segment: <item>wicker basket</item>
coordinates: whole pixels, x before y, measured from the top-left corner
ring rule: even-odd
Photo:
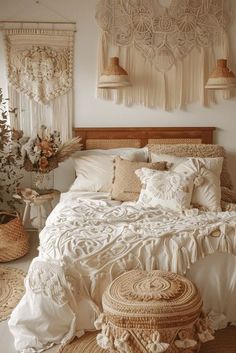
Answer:
[[[5,262],[9,261],[14,260],[23,256],[29,251],[29,243],[28,236],[24,228],[20,218],[18,214],[16,213],[0,212],[0,216],[2,217],[2,224],[0,224],[0,262]]]

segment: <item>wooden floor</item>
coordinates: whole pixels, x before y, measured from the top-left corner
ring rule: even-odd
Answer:
[[[228,327],[225,329],[216,331],[215,336],[215,340],[206,343],[202,345],[202,347],[199,353],[236,353],[236,327],[231,326],[233,327]]]

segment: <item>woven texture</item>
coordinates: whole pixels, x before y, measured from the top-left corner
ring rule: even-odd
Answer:
[[[137,139],[87,139],[86,142],[86,150],[95,149],[107,149],[116,148],[127,147],[140,148],[141,146],[141,140]]]
[[[112,188],[112,198],[116,200],[123,201],[135,201],[138,199],[141,189],[141,183],[139,179],[135,173],[136,170],[142,168],[146,168],[158,170],[166,170],[166,162],[151,163],[139,162],[134,162],[122,159],[119,157],[115,158],[114,166],[115,170],[113,183]]]
[[[105,350],[101,348],[101,347],[97,345],[96,338],[97,332],[90,332],[92,333],[87,333],[79,339],[75,338],[71,343],[66,345],[65,347],[61,347],[57,353],[105,353],[109,351]]]
[[[171,272],[155,271],[148,272],[138,270],[134,270],[125,273],[118,277],[109,285],[104,294],[102,300],[104,313],[95,321],[95,327],[103,331],[97,335],[97,342],[102,347],[108,349],[112,352],[112,347],[115,347],[117,352],[144,353],[164,352],[173,353],[182,353],[184,348],[188,348],[190,353],[198,352],[202,342],[213,339],[212,332],[209,328],[208,321],[201,311],[202,307],[202,300],[197,289],[193,283],[181,276]]]
[[[221,187],[221,199],[226,202],[232,203],[236,203],[236,191],[232,190],[228,189],[230,188],[225,187]]]
[[[126,273],[115,279],[105,292],[102,300],[104,312],[109,318],[112,317],[112,321],[122,327],[130,327],[132,321],[133,328],[138,324],[140,317],[149,324],[149,328],[175,327],[190,323],[198,317],[201,311],[202,305],[202,300],[194,284],[185,278],[174,273],[169,272],[155,271],[148,272],[144,271],[134,270]],[[150,323],[150,315],[152,319]],[[180,323],[180,316],[182,318]]]
[[[148,144],[149,152],[159,154],[167,154],[174,155],[178,157],[198,157],[202,158],[211,157],[224,157],[224,159],[221,176],[221,186],[227,187],[231,190],[233,188],[232,183],[227,167],[226,153],[223,147],[218,145],[204,144]]]
[[[24,278],[26,275],[24,272],[18,269],[6,267],[0,267],[0,321],[6,320],[10,315],[13,310],[20,300],[24,293]]]
[[[166,139],[150,139],[148,140],[148,144],[201,144],[202,142],[202,140],[201,139],[193,138],[192,139],[188,138],[168,138]]]
[[[5,213],[5,214],[11,218],[8,222],[0,225],[0,262],[5,262],[13,260],[21,257],[28,253],[29,249],[29,245],[28,236],[24,229],[24,228],[20,219],[17,215]],[[4,214],[4,212],[1,212],[1,215]]]
[[[236,211],[236,205],[235,203],[231,203],[223,201],[221,201],[221,205],[222,211]]]

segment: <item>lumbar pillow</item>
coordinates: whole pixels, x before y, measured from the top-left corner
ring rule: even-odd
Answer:
[[[135,201],[138,199],[141,189],[141,183],[139,179],[135,173],[136,170],[144,167],[146,168],[158,170],[166,170],[166,162],[149,163],[141,162],[128,161],[117,156],[114,161],[114,176],[112,188],[112,198],[116,200],[123,201]]]
[[[146,168],[142,168],[135,171],[136,175],[140,178],[142,185],[142,189],[139,198],[138,203],[144,206],[155,207],[159,205],[176,211],[182,211],[186,209],[190,208],[193,186],[194,176],[184,172],[183,173],[179,173],[172,171],[158,171]]]

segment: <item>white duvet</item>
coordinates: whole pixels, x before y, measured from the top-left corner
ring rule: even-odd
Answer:
[[[43,350],[56,343],[66,343],[76,335],[82,334],[84,329],[93,329],[94,318],[101,310],[101,297],[106,286],[116,277],[125,271],[137,268],[148,270],[159,269],[186,274],[196,282],[202,292],[206,308],[222,315],[226,321],[236,321],[236,212],[200,212],[191,209],[186,216],[162,208],[144,209],[133,203],[120,203],[103,200],[81,198],[76,192],[66,194],[48,218],[46,226],[40,234],[40,247],[39,256],[32,261],[25,283],[27,292],[13,312],[9,322],[10,331],[14,334],[16,349],[25,353]],[[214,256],[220,257],[219,253],[228,254],[222,264],[224,276],[223,289],[219,279],[222,275],[220,265],[214,269],[214,265],[222,263],[222,257],[218,262],[214,260]],[[210,256],[212,264],[204,265],[204,258]],[[222,297],[224,291],[228,291],[228,298]],[[209,284],[209,294],[206,289]],[[214,285],[216,277],[216,290]],[[199,269],[195,266],[199,263]]]

